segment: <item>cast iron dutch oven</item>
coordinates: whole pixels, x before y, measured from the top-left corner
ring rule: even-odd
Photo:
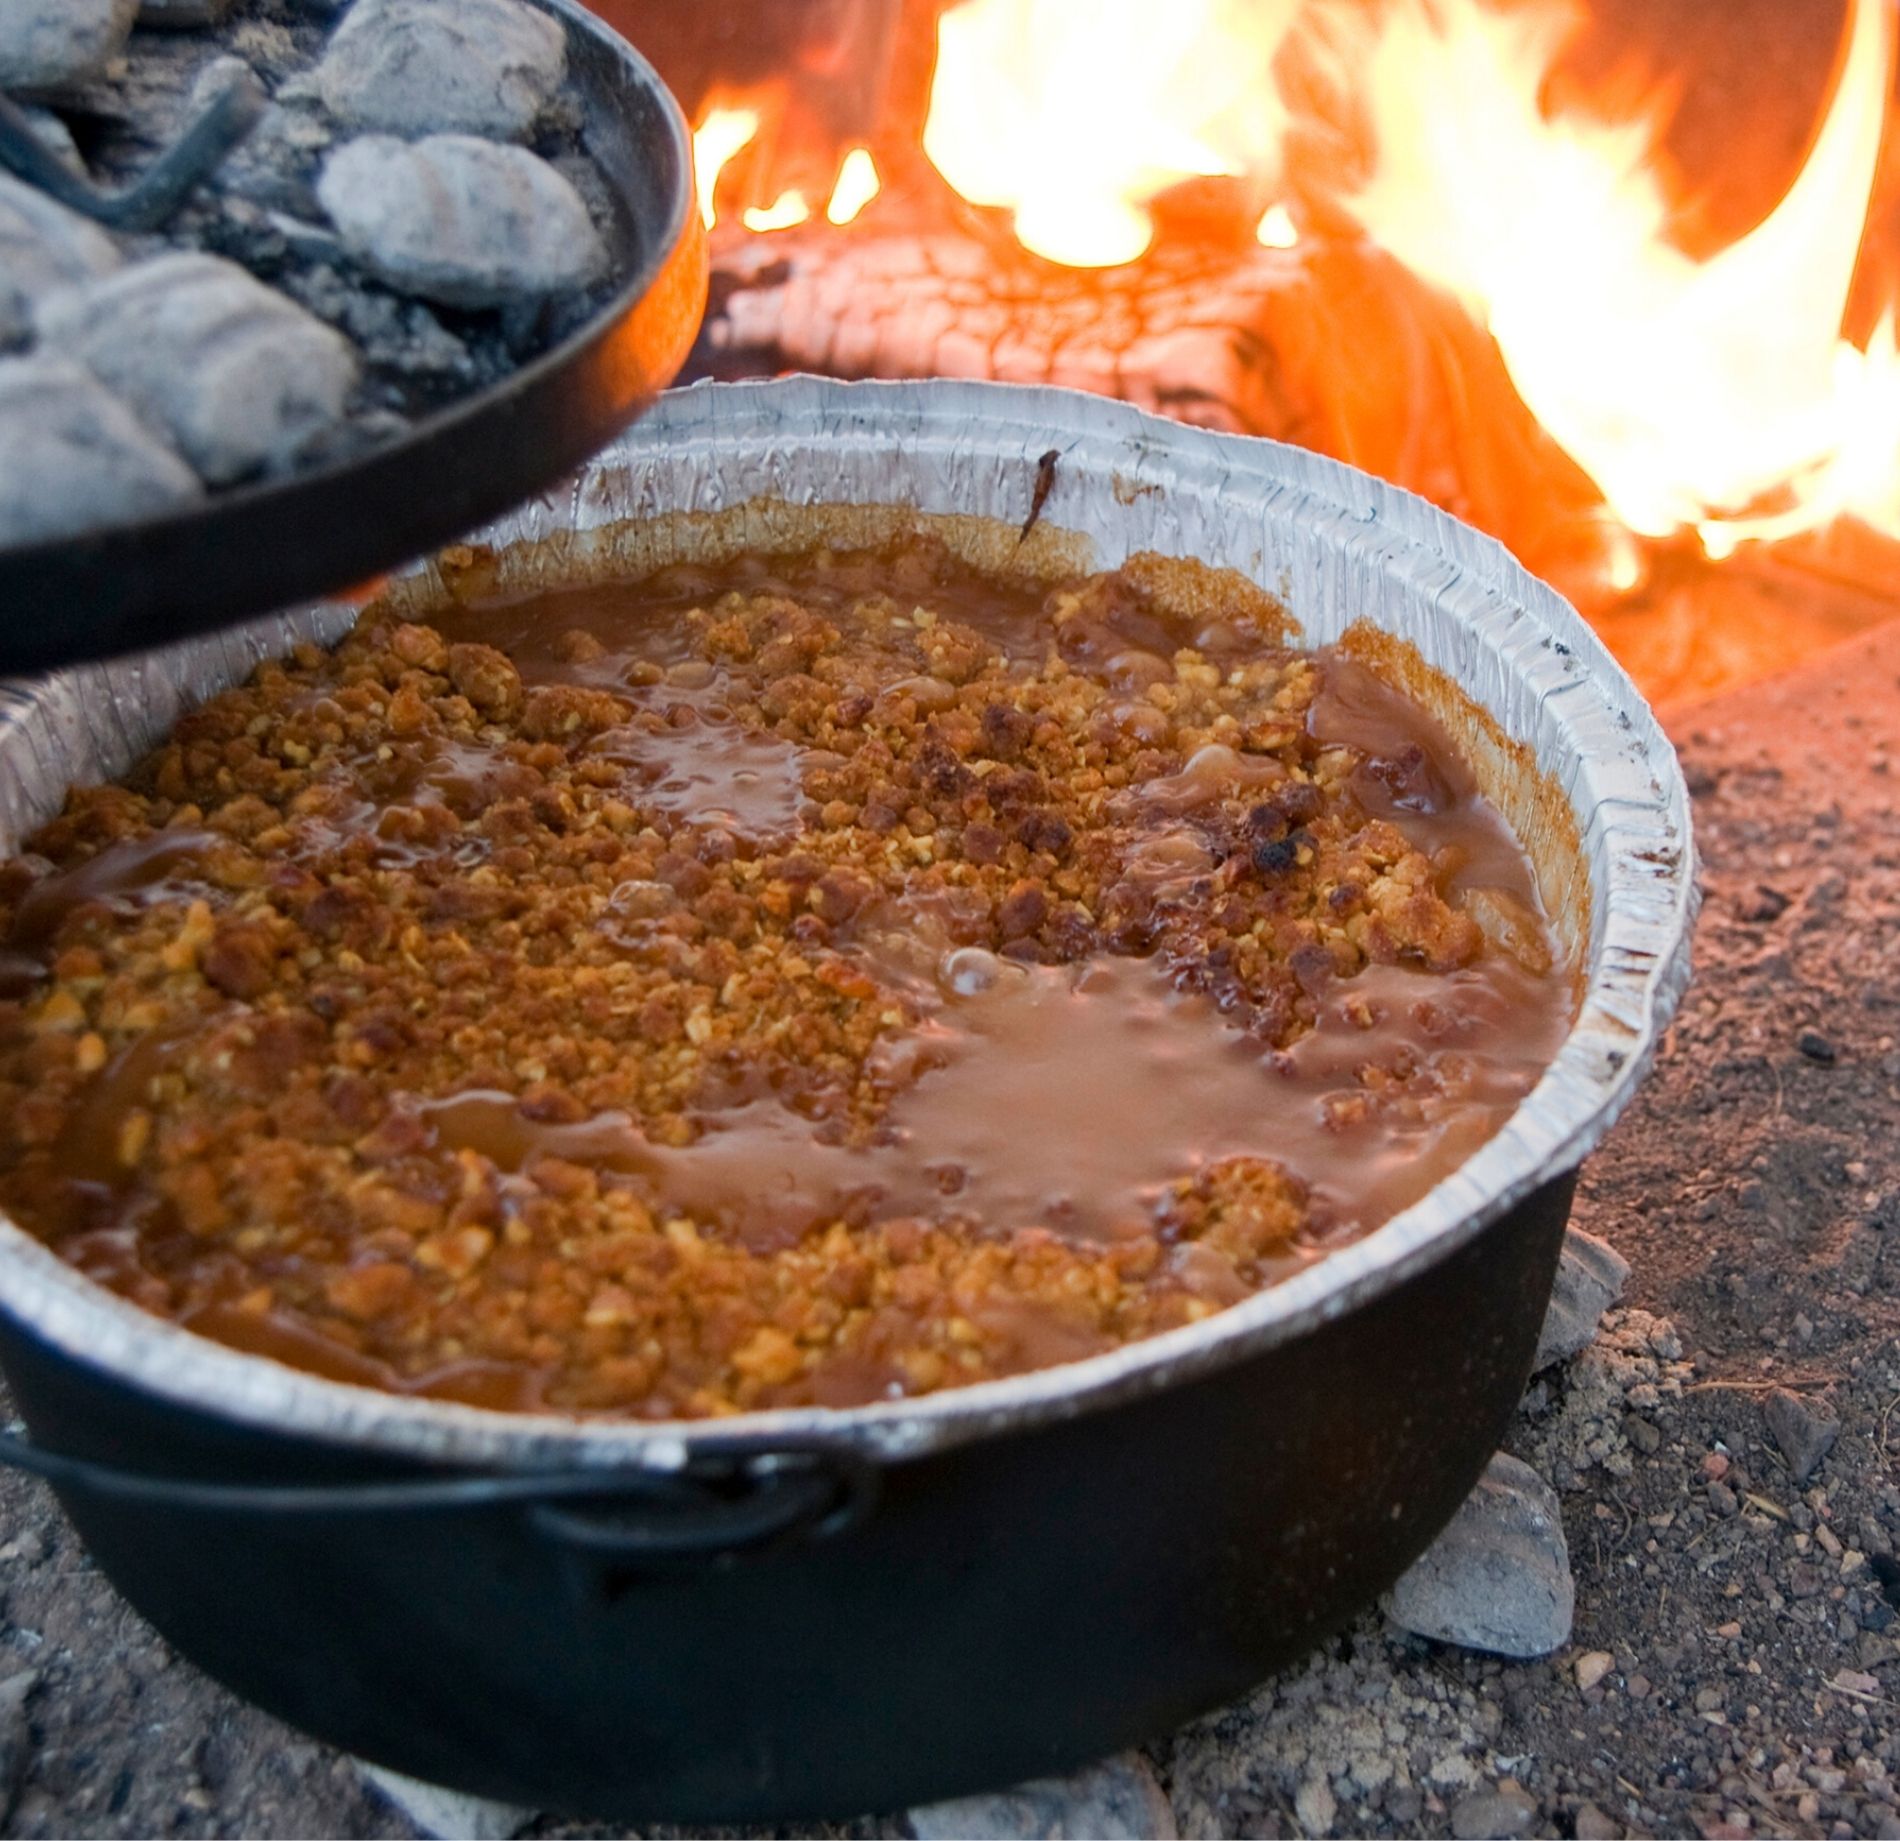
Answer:
[[[1206,1322],[1088,1362],[914,1401],[653,1428],[525,1418],[353,1389],[202,1341],[105,1294],[10,1225],[0,1225],[0,1355],[29,1432],[9,1454],[47,1477],[105,1572],[180,1651],[246,1696],[323,1739],[408,1774],[533,1807],[685,1823],[785,1820],[894,1808],[1057,1771],[1163,1731],[1252,1685],[1363,1607],[1421,1551],[1474,1484],[1525,1385],[1581,1159],[1626,1100],[1682,987],[1694,894],[1686,800],[1672,751],[1637,694],[1575,613],[1492,543],[1400,491],[1292,448],[1189,430],[1092,397],[980,385],[840,385],[797,379],[676,392],[561,499],[533,503],[488,533],[494,543],[567,534],[578,555],[622,521],[690,507],[768,541],[776,515],[752,502],[904,505],[1023,524],[1046,451],[1060,453],[1045,519],[1089,538],[1103,566],[1147,548],[1234,566],[1281,592],[1315,644],[1362,618],[1404,635],[1522,745],[1511,771],[1534,774],[1576,821],[1553,905],[1585,968],[1579,1018],[1558,1062],[1503,1132],[1423,1201],[1358,1245]],[[350,616],[334,607],[127,664],[61,675],[0,699],[0,845],[52,810],[71,780],[120,768],[178,712],[302,633],[335,639]]]

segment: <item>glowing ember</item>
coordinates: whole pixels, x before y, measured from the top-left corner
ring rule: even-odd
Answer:
[[[1669,206],[1655,175],[1656,120],[1612,125],[1546,120],[1537,101],[1568,21],[1554,12],[1491,14],[1468,4],[1391,12],[1348,67],[1376,134],[1376,170],[1348,205],[1369,233],[1420,274],[1455,293],[1494,334],[1522,399],[1593,479],[1628,528],[1654,537],[1692,526],[1716,556],[1747,540],[1786,537],[1850,513],[1900,535],[1900,353],[1890,316],[1863,350],[1841,335],[1876,170],[1894,58],[1894,9],[1884,0],[1854,0],[1844,56],[1826,118],[1800,176],[1771,216],[1730,248],[1699,264],[1670,243]]]
[[[794,189],[787,189],[771,206],[746,208],[742,213],[742,221],[748,229],[758,233],[791,228],[807,220],[811,211],[802,194]]]
[[[720,174],[731,159],[754,139],[760,126],[760,115],[753,108],[709,108],[693,137],[698,202],[704,225],[710,230],[717,222],[715,195]]]
[[[881,183],[874,160],[867,149],[858,147],[851,150],[844,159],[826,213],[828,221],[834,225],[841,226],[851,223],[880,192]]]
[[[1010,209],[1024,246],[1059,262],[1086,268],[1134,261],[1148,248],[1154,229],[1145,206],[1157,193],[1188,177],[1246,174],[1265,183],[1276,169],[1285,118],[1270,66],[1298,7],[1298,0],[1105,0],[1085,6],[1070,0],[973,0],[944,14],[939,26],[939,57],[923,147],[950,185],[973,203]]]

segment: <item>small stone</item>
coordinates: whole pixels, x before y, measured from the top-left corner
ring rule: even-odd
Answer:
[[[39,356],[0,361],[0,546],[48,541],[175,510],[201,497],[200,483],[189,467],[86,369],[66,360]]]
[[[1621,1841],[1624,1831],[1616,1821],[1593,1803],[1585,1802],[1577,1807],[1573,1817],[1573,1832],[1577,1841]]]
[[[58,93],[80,87],[104,75],[112,61],[124,51],[140,0],[8,0],[0,9],[0,89]]]
[[[36,1530],[28,1529],[0,1548],[0,1559],[18,1560],[28,1567],[38,1566],[46,1558],[47,1548],[45,1540]]]
[[[1475,1792],[1460,1800],[1451,1810],[1451,1830],[1458,1841],[1487,1841],[1526,1835],[1538,1821],[1538,1805],[1521,1790],[1500,1788]]]
[[[1599,1684],[1614,1667],[1614,1657],[1610,1652],[1596,1651],[1585,1653],[1578,1658],[1575,1665],[1575,1675],[1578,1688],[1586,1692]]]
[[[572,184],[529,151],[459,135],[442,135],[411,144],[383,136],[358,138],[330,157],[318,185],[318,195],[353,256],[394,289],[452,306],[479,309],[533,301],[586,287],[605,273],[608,251]]]
[[[32,1756],[33,1742],[26,1709],[28,1699],[40,1681],[39,1670],[29,1669],[0,1680],[0,1822],[9,1815]]]
[[[462,1793],[412,1778],[359,1760],[356,1767],[363,1779],[410,1820],[422,1835],[441,1841],[509,1841],[536,1818],[535,1811]]]
[[[1779,1389],[1769,1395],[1763,1411],[1768,1430],[1788,1464],[1794,1482],[1805,1485],[1832,1448],[1840,1431],[1840,1421],[1831,1411],[1808,1402],[1791,1391]]]
[[[1575,1356],[1593,1342],[1602,1313],[1619,1299],[1630,1272],[1629,1264],[1607,1243],[1572,1227],[1566,1234],[1562,1254],[1533,1365],[1533,1373]]]
[[[1109,1841],[1173,1841],[1178,1832],[1172,1810],[1149,1764],[1137,1754],[1126,1754],[1060,1780],[1036,1780],[999,1794],[958,1799],[912,1809],[907,1817],[917,1841],[1014,1841],[1015,1837],[1034,1836],[1050,1841],[1081,1841],[1085,1837]]]
[[[118,268],[121,258],[113,241],[87,219],[61,205],[42,192],[8,176],[0,175],[0,345],[9,345],[29,336],[37,303],[56,292],[106,275]]]
[[[1726,1477],[1732,1463],[1727,1454],[1720,1452],[1712,1452],[1705,1456],[1702,1462],[1702,1469],[1705,1477],[1711,1481],[1719,1481]]]
[[[1723,1518],[1731,1518],[1739,1512],[1740,1502],[1734,1491],[1725,1482],[1713,1481],[1707,1485],[1706,1494],[1710,1507],[1714,1513]]]
[[[1299,1785],[1294,1797],[1294,1812],[1305,1835],[1330,1835],[1337,1817],[1337,1802],[1323,1772],[1314,1769]]]
[[[509,140],[525,140],[564,81],[567,37],[557,20],[517,0],[357,0],[336,32],[314,77],[318,93],[333,115],[351,127],[409,137],[457,133]]]
[[[1817,1031],[1809,1029],[1799,1033],[1796,1044],[1799,1053],[1809,1060],[1821,1065],[1833,1065],[1839,1056],[1836,1046],[1828,1037]]]
[[[338,333],[234,264],[211,256],[181,253],[160,257],[45,301],[36,319],[45,343],[82,360],[154,426],[166,431],[207,482],[224,485],[256,473],[286,471],[303,448],[342,420],[359,371],[354,350]]]
[[[1476,1488],[1431,1548],[1401,1578],[1383,1601],[1387,1616],[1400,1628],[1431,1639],[1520,1658],[1545,1655],[1567,1643],[1573,1622],[1575,1589],[1556,1495],[1538,1475],[1518,1460],[1499,1453]]]

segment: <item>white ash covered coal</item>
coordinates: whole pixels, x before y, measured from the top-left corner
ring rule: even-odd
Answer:
[[[0,349],[28,341],[37,305],[50,295],[109,274],[119,267],[121,258],[115,242],[94,224],[22,182],[0,174]]]
[[[52,540],[106,524],[161,514],[187,506],[202,496],[203,488],[191,468],[85,367],[59,358],[0,359],[0,528],[21,542]]]
[[[139,0],[9,0],[0,11],[0,89],[58,93],[99,79],[124,50],[139,9]]]
[[[596,310],[630,238],[621,203],[584,148],[562,24],[527,0],[0,0],[0,88],[21,109],[53,166],[105,198],[135,190],[222,97],[255,87],[247,132],[152,221],[103,213],[20,179],[0,176],[0,461],[0,546],[39,541],[159,513],[201,496],[351,458],[401,435],[415,419],[503,380],[567,336]]]
[[[35,314],[42,347],[81,362],[148,425],[164,434],[204,480],[215,485],[290,468],[308,446],[341,424],[360,369],[351,343],[320,320],[228,260],[180,252],[122,269],[101,281],[54,295]]]
[[[506,0],[356,0],[314,74],[318,93],[334,118],[354,129],[406,136],[455,133],[512,141],[527,140],[558,92],[565,75],[566,37],[555,20]]]
[[[577,190],[550,165],[523,149],[462,134],[442,134],[411,142],[376,134],[352,140],[328,161],[317,191],[350,254],[391,287],[446,305],[469,308],[500,307],[586,288],[606,270],[609,255]]]

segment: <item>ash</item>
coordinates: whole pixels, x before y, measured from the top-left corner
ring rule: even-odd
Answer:
[[[1450,1835],[1900,1837],[1900,1563],[1900,1138],[1900,816],[1891,790],[1900,743],[1900,626],[1891,626],[1775,684],[1676,712],[1671,722],[1695,795],[1707,898],[1695,986],[1650,1082],[1584,1174],[1577,1221],[1630,1260],[1628,1289],[1589,1343],[1534,1383],[1506,1444],[1556,1489],[1577,1590],[1567,1644],[1546,1659],[1512,1662],[1409,1636],[1372,1612],[1300,1667],[1163,1741],[1076,1778],[931,1810],[876,1813],[826,1832],[855,1834]],[[613,1833],[420,1792],[297,1737],[202,1678],[117,1600],[39,1485],[0,1479],[0,1773],[7,1835],[258,1834]]]
[[[233,436],[219,447],[254,448],[261,458],[237,479],[200,474],[214,491],[348,460],[401,435],[414,420],[501,382],[572,333],[599,309],[626,258],[632,230],[611,187],[583,149],[578,106],[563,81],[564,43],[551,18],[515,0],[143,0],[9,0],[0,10],[0,84],[30,110],[45,145],[104,192],[130,185],[194,120],[221,86],[250,73],[266,98],[258,123],[156,231],[106,233],[125,269],[185,251],[231,262],[230,285],[261,282],[281,308],[343,336],[353,357],[348,393],[335,410],[288,442]],[[404,137],[448,169],[503,166],[503,185],[473,188],[476,208],[424,218],[420,261],[414,208],[405,225],[407,267],[391,261],[383,212],[332,213],[318,195],[326,168],[346,147],[384,128],[393,112]],[[8,243],[8,198],[0,191],[0,247],[8,251],[7,313],[0,313],[0,353],[56,362],[71,358],[60,329],[86,317],[72,299],[98,283],[98,229],[58,206],[45,209],[64,221],[19,251]],[[552,195],[591,264],[518,253],[524,204],[544,214]],[[141,515],[147,506],[101,507],[94,493],[59,530],[9,523],[0,504],[0,544],[71,533]],[[382,109],[375,124],[353,119],[341,98],[370,89],[361,44],[403,46],[399,64],[373,72]],[[439,131],[443,63],[456,52],[463,113],[487,139]],[[133,404],[152,435],[191,460],[191,444],[135,390]],[[194,404],[192,419],[259,414],[256,381],[223,405]],[[14,275],[45,272],[34,299],[15,301]],[[362,12],[357,52],[339,71],[348,24]],[[467,38],[478,31],[487,46],[467,56]]]

